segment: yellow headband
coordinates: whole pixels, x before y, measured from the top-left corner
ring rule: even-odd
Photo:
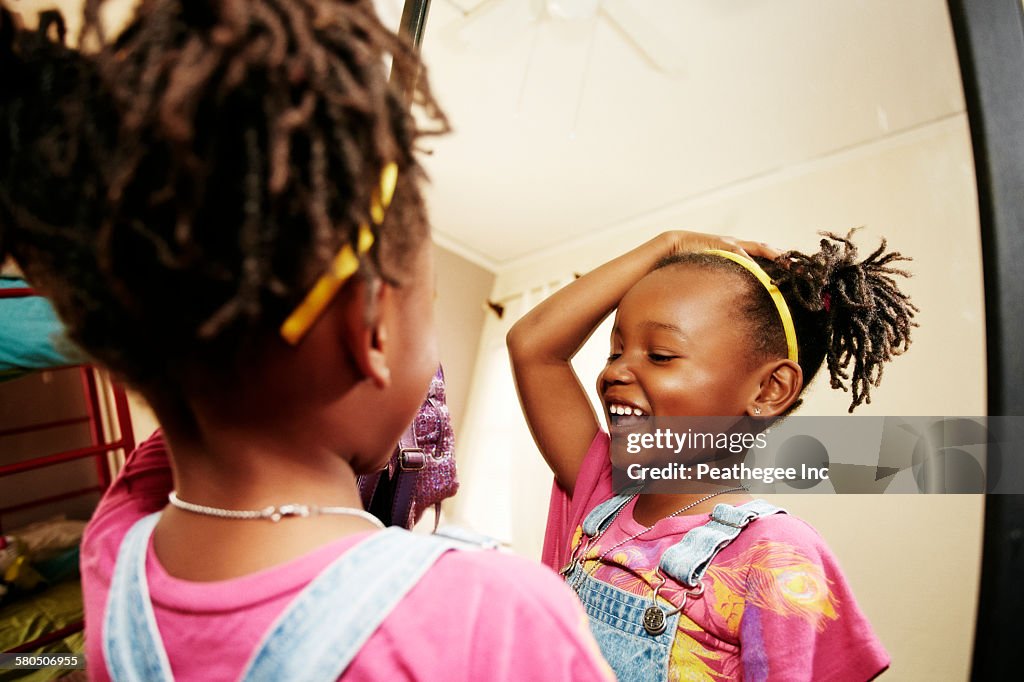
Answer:
[[[723,257],[736,263],[752,273],[766,289],[771,297],[780,315],[786,339],[789,359],[794,362],[798,362],[798,347],[795,329],[790,310],[781,292],[764,270],[753,260],[725,250],[709,249],[704,252]]]
[[[341,287],[359,269],[359,258],[370,250],[374,242],[374,234],[366,223],[360,224],[355,251],[350,243],[345,243],[334,257],[327,271],[316,282],[303,300],[284,321],[279,330],[282,337],[290,344],[296,345],[314,324]],[[385,212],[392,200],[397,180],[398,166],[392,162],[385,165],[381,172],[379,191],[375,191],[371,199],[370,214],[373,224],[380,225],[383,221]]]

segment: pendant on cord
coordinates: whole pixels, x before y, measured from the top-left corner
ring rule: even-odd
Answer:
[[[642,624],[646,632],[653,636],[658,636],[665,632],[667,625],[667,619],[683,611],[689,597],[701,597],[704,592],[704,584],[699,581],[694,589],[686,590],[681,593],[681,603],[667,612],[658,605],[658,595],[668,578],[662,574],[660,566],[657,571],[660,579],[652,594],[651,605],[644,610]]]
[[[665,612],[658,606],[654,605],[648,607],[644,610],[642,624],[647,633],[653,636],[658,636],[665,632],[666,628],[666,619]]]

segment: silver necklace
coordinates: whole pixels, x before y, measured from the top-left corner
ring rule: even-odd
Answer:
[[[634,493],[619,509],[610,522],[591,539],[587,543],[576,564],[581,569],[571,585],[578,595],[584,579],[592,576],[610,553],[616,549],[651,530],[661,519],[610,547],[597,557],[594,567],[589,571],[582,570],[585,563],[588,559],[586,555],[592,545],[597,542],[612,525],[621,513],[638,494]],[[675,517],[719,495],[747,489],[744,485],[712,493],[682,507],[662,518],[666,519]],[[563,575],[569,572],[572,567],[572,561],[563,570]]]
[[[361,518],[381,529],[385,528],[384,524],[376,517],[362,509],[336,506],[324,506],[297,504],[271,505],[259,510],[235,510],[219,508],[196,504],[181,500],[173,490],[168,496],[169,503],[175,507],[192,513],[226,519],[249,520],[269,520],[275,523],[286,517],[296,517],[303,518],[320,515],[343,515]]]

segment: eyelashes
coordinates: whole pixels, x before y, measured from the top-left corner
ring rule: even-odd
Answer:
[[[649,353],[645,353],[648,359],[657,364],[663,364],[680,358],[680,356],[660,353]],[[620,353],[611,353],[607,358],[607,363],[613,362],[620,358],[622,354]]]

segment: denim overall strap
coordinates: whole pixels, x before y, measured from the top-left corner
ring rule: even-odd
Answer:
[[[597,505],[585,518],[582,525],[583,532],[590,537],[595,537],[610,524],[615,515],[632,499],[633,495],[617,495]]]
[[[247,666],[243,680],[321,679],[336,680],[384,619],[444,552],[476,545],[468,538],[460,542],[419,535],[394,527],[375,533],[343,554],[311,581],[275,622]],[[119,551],[108,598],[103,635],[103,649],[111,679],[120,682],[172,682],[170,663],[160,637],[148,590],[145,567],[147,545],[160,513],[139,519],[126,535]]]
[[[373,534],[346,552],[316,577],[295,599],[269,630],[247,666],[242,680],[334,680],[339,677],[366,642],[390,613],[442,554],[457,547],[455,543],[432,536],[417,535],[396,526]]]
[[[750,522],[759,517],[787,512],[763,500],[758,499],[737,507],[725,504],[717,504],[711,514],[711,518],[705,525],[692,529],[684,535],[683,539],[664,552],[659,565],[662,572],[690,587],[696,587],[718,552],[735,539]]]
[[[120,682],[168,682],[173,679],[170,664],[160,638],[150,600],[145,574],[146,551],[152,531],[160,516],[159,512],[142,518],[133,525],[122,542],[117,558],[107,601],[102,644],[110,679]]]

